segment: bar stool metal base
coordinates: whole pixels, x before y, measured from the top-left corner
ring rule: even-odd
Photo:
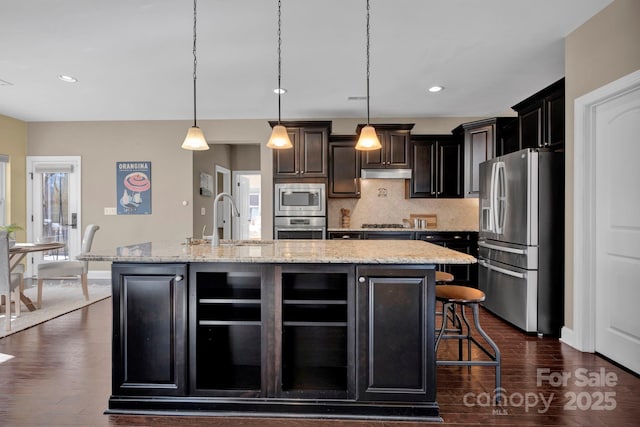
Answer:
[[[501,360],[500,350],[493,340],[487,335],[480,325],[479,320],[479,303],[484,300],[484,293],[473,288],[473,292],[479,292],[481,296],[469,299],[462,299],[456,295],[447,296],[447,288],[457,288],[453,291],[465,291],[465,287],[452,285],[444,285],[436,288],[437,300],[443,302],[443,313],[447,313],[451,312],[457,314],[455,310],[456,305],[460,306],[460,310],[466,329],[465,334],[460,327],[460,333],[450,334],[451,329],[447,329],[448,316],[444,315],[441,326],[436,338],[435,348],[436,356],[441,339],[459,339],[458,360],[440,360],[436,359],[436,366],[468,366],[469,370],[473,366],[491,366],[495,367],[495,394],[496,402],[500,402],[501,394],[501,374],[500,372]],[[474,326],[478,333],[485,341],[492,351],[471,335],[471,328],[465,312],[465,306],[470,306],[472,310]],[[471,353],[472,343],[484,353],[488,356],[490,360],[471,360]],[[467,360],[463,360],[462,349],[461,345],[463,340],[467,340]]]

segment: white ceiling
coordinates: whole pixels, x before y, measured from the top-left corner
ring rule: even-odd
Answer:
[[[189,0],[0,0],[0,114],[26,121],[149,120],[193,119],[192,59],[193,3]],[[371,118],[451,116],[489,116],[498,114],[564,75],[564,37],[612,2],[608,0],[371,0]],[[348,101],[348,96],[365,96],[365,0],[282,0],[282,86],[290,91],[282,97],[282,119],[314,119],[367,116],[365,101]],[[272,119],[277,117],[277,96],[272,91],[277,85],[277,0],[200,0],[198,4],[198,119],[220,119],[241,118]],[[434,84],[444,85],[446,90],[438,94],[428,94],[425,89]],[[56,78],[62,73],[78,78],[76,84],[63,83]]]

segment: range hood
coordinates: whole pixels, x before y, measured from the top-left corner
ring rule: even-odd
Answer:
[[[366,179],[411,179],[411,169],[361,169],[361,178]]]

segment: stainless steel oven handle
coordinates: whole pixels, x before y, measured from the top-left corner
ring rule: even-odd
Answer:
[[[280,228],[276,228],[277,231],[325,231],[325,229],[323,228],[309,228],[289,227],[284,227],[286,228],[281,227]]]
[[[488,269],[514,277],[522,279],[526,278],[526,274],[516,272],[499,267],[494,266],[489,264],[484,261],[480,260],[478,263],[479,265]]]
[[[523,255],[521,254],[526,254],[526,250],[500,246],[490,244],[486,243],[483,241],[479,241],[478,244],[479,247],[485,247],[483,248],[493,249],[505,252]]]

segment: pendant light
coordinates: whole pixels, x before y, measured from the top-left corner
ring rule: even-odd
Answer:
[[[367,119],[367,125],[361,129],[359,138],[355,148],[356,150],[367,151],[381,149],[382,147],[374,127],[370,125],[370,98],[369,91],[370,69],[370,7],[369,0],[367,0],[366,3],[366,85]]]
[[[285,126],[281,125],[281,95],[283,92],[281,84],[281,7],[281,1],[278,0],[278,42],[277,46],[278,60],[278,85],[277,89],[278,99],[278,123],[273,128],[272,133],[267,143],[267,148],[278,149],[287,149],[293,147]]]
[[[184,149],[197,151],[208,150],[209,146],[201,129],[197,126],[196,115],[196,98],[197,62],[196,49],[197,35],[196,31],[197,23],[197,0],[194,0],[193,13],[193,100],[194,120],[194,124],[188,131],[185,139],[181,147]]]

